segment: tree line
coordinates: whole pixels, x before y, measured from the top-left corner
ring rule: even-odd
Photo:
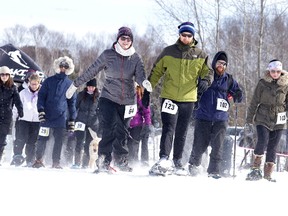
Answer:
[[[288,34],[287,12],[288,2],[284,1],[254,0],[181,0],[177,1],[169,0],[154,0],[158,7],[157,13],[161,24],[148,26],[145,33],[141,35],[132,27],[135,37],[133,44],[136,50],[142,57],[148,77],[155,60],[165,46],[175,43],[179,35],[177,27],[181,22],[190,21],[194,23],[197,30],[196,38],[199,43],[199,47],[205,50],[211,61],[214,54],[220,50],[226,51],[229,59],[228,70],[242,87],[245,93],[245,101],[237,107],[237,124],[244,126],[247,107],[257,82],[262,75],[270,60],[276,58],[283,62],[284,69],[288,67],[286,63],[288,56],[288,42],[286,38]],[[115,29],[115,34],[106,34],[104,39],[102,34],[88,33],[79,40],[74,34],[65,34],[47,29],[45,25],[40,24],[30,27],[16,25],[4,30],[0,38],[1,45],[11,43],[29,55],[41,68],[49,76],[54,73],[52,66],[54,60],[60,56],[66,55],[72,58],[75,64],[75,73],[70,77],[73,79],[86,70],[95,60],[105,48],[109,48],[116,39],[117,29]],[[235,106],[232,102],[232,109],[230,109],[230,125],[235,125]],[[152,101],[159,109],[159,87],[152,96]],[[100,73],[98,79],[99,88],[101,87],[104,74]]]

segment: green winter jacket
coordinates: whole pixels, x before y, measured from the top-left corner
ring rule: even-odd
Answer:
[[[282,129],[286,128],[286,124],[276,124],[277,120],[277,114],[283,112],[287,112],[288,92],[288,73],[284,70],[278,80],[273,80],[269,74],[268,70],[264,77],[260,79],[255,89],[254,94],[250,103],[247,114],[246,121],[248,123],[255,123],[255,125],[262,125],[272,131],[275,130]]]
[[[207,64],[208,56],[200,49],[196,47],[197,41],[195,40],[191,45],[185,45],[181,43],[179,39],[175,44],[174,44],[165,48],[159,56],[153,66],[152,72],[149,77],[149,81],[151,82],[153,89],[156,86],[162,76],[163,76],[163,85],[161,91],[160,97],[173,100],[179,102],[193,102],[197,101],[197,88],[198,78],[205,79],[208,81],[209,85],[213,82],[213,70],[211,70]]]

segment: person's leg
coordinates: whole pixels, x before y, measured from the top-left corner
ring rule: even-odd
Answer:
[[[53,128],[54,144],[52,154],[52,162],[53,160],[52,168],[54,168],[61,169],[62,167],[60,165],[61,155],[63,143],[64,130],[66,130],[63,128]]]

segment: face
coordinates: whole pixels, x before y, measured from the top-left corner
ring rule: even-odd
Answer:
[[[194,38],[192,34],[188,32],[182,32],[179,37],[180,37],[180,41],[184,44],[187,45],[191,43],[193,39]]]
[[[128,36],[122,35],[124,36],[119,37],[118,42],[122,48],[122,49],[126,50],[130,48],[132,43],[132,41],[130,37]]]
[[[60,68],[60,72],[64,72],[65,73],[68,68],[69,70],[69,66],[68,63],[64,62],[65,63],[60,63],[59,68]]]
[[[281,75],[281,70],[271,69],[270,72],[270,76],[274,79],[279,79],[279,78]]]
[[[32,90],[35,91],[39,88],[40,83],[38,81],[34,80],[33,80],[29,82],[29,85]]]
[[[3,83],[7,82],[10,77],[10,74],[6,73],[2,73],[1,75],[0,73],[0,77]]]
[[[89,92],[94,92],[96,88],[95,86],[87,86],[88,93]]]
[[[218,60],[216,63],[216,66],[215,66],[217,74],[221,75],[225,73],[224,72],[227,66],[227,63],[226,62],[222,60]]]

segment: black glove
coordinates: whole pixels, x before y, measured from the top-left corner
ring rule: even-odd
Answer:
[[[39,111],[38,117],[40,122],[44,122],[45,120],[45,112],[43,111]]]
[[[201,80],[198,84],[197,88],[198,86],[198,96],[200,94],[201,95],[208,89],[209,85],[208,81],[206,80]]]
[[[24,115],[23,110],[19,110],[21,111],[18,111],[18,115],[21,119]]]
[[[142,104],[145,108],[149,108],[148,107],[150,103],[150,92],[148,92],[145,88],[144,93],[142,99]]]
[[[240,103],[242,101],[243,95],[242,91],[240,90],[239,90],[235,92],[232,97],[233,97],[234,101],[234,103]]]
[[[75,128],[75,122],[73,121],[68,121],[68,129],[67,127],[68,132],[74,132]]]

